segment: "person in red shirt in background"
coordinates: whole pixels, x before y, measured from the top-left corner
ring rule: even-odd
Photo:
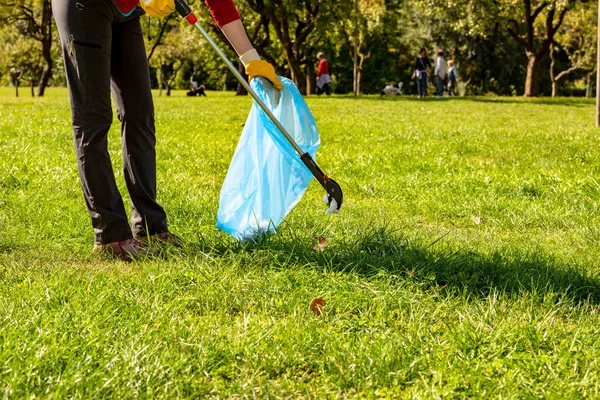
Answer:
[[[331,93],[331,79],[329,73],[329,68],[327,60],[325,58],[323,53],[319,52],[317,55],[319,62],[317,73],[317,94],[319,95],[323,93],[330,95]]]
[[[156,245],[167,243],[179,244],[179,239],[168,230],[165,210],[156,202],[156,167],[154,109],[150,85],[149,70],[139,17],[145,13],[152,16],[163,17],[175,11],[174,0],[52,0],[52,7],[60,38],[70,99],[75,146],[82,189],[95,234],[94,251],[115,256],[128,261],[139,255],[146,255]],[[250,78],[261,76],[271,81],[279,90],[283,87],[272,66],[261,59],[249,40],[232,0],[205,0],[214,19],[236,51]],[[121,123],[122,157],[125,179],[131,202],[131,227],[128,221],[124,204],[117,187],[107,147],[107,137],[112,121],[111,92],[116,104],[118,118]]]

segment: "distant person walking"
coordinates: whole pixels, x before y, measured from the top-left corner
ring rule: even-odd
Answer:
[[[436,92],[437,97],[442,97],[444,92],[445,81],[447,77],[447,64],[444,58],[444,53],[442,50],[438,50],[434,74],[437,78],[437,94]]]
[[[328,62],[325,58],[323,53],[319,52],[317,55],[319,62],[317,73],[317,95],[324,93],[329,96],[331,93],[331,78],[329,74],[329,69]]]
[[[429,59],[425,48],[421,48],[415,64],[415,70],[413,73],[413,79],[417,79],[417,86],[419,97],[420,98],[427,96],[428,76],[431,69],[431,63]]]
[[[449,68],[448,75],[448,94],[449,96],[453,96],[457,95],[455,93],[457,78],[458,77],[456,68],[453,61],[449,59],[448,64]]]

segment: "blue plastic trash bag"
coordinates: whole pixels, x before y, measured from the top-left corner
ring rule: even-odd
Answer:
[[[220,196],[220,204],[217,216],[217,227],[239,240],[247,240],[274,230],[301,199],[313,176],[302,162],[297,152],[254,101],[246,122],[223,185]],[[265,104],[304,152],[309,152],[314,159],[320,144],[320,140],[315,121],[304,100],[291,80],[280,77],[284,87],[276,104],[274,87],[269,81],[261,79],[252,79],[251,86]]]

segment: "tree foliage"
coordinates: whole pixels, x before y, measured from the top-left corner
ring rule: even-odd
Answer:
[[[52,52],[53,36],[54,32],[51,5],[51,0],[4,0],[0,5],[0,20],[4,25],[13,26],[17,28],[22,36],[36,40],[41,47],[41,53],[44,63],[39,79],[37,92],[38,96],[43,96],[46,88],[52,76],[54,61]]]
[[[557,34],[569,12],[579,4],[585,3],[585,0],[452,0],[445,2],[430,0],[421,0],[417,2],[427,15],[444,14],[451,23],[451,27],[457,32],[461,32],[468,37],[480,37],[484,40],[497,33],[498,28],[504,30],[524,51],[527,58],[527,65],[524,92],[524,96],[537,96],[539,92],[539,85],[540,70],[544,59],[548,54]]]
[[[528,95],[547,94],[560,82],[561,94],[572,93],[585,77],[589,80],[595,66],[595,34],[597,23],[595,2],[583,0],[380,0],[337,1],[330,0],[235,0],[249,36],[261,56],[274,65],[278,74],[291,77],[303,93],[314,93],[317,52],[324,52],[329,62],[335,92],[346,93],[353,91],[353,59],[355,42],[358,50],[358,89],[364,93],[378,93],[385,85],[403,82],[407,93],[416,90],[410,79],[419,47],[425,47],[431,53],[441,47],[458,66],[462,90],[470,94],[496,93],[506,95],[524,94]],[[141,17],[154,87],[170,92],[171,88],[187,89],[193,79],[212,89],[237,88],[240,95],[245,92],[198,31],[174,15],[161,19]],[[59,50],[49,14],[50,0],[0,0],[0,34],[2,54],[0,69],[4,82],[36,84],[41,95],[52,76],[57,77]],[[242,73],[244,68],[212,19],[202,0],[189,1],[201,22]]]
[[[28,82],[31,89],[31,95],[34,96],[34,88],[44,68],[44,61],[41,53],[38,49],[38,43],[14,30],[6,30],[0,38],[2,40],[3,68],[4,72],[9,76],[11,83],[15,88],[15,92],[18,97],[19,93],[18,88],[24,80]]]

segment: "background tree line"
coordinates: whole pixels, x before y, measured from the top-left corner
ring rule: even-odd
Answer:
[[[496,94],[503,95],[590,95],[594,81],[596,53],[597,2],[584,0],[356,0],[347,2],[331,0],[235,0],[250,37],[261,56],[275,65],[278,73],[294,80],[302,93],[311,94],[315,92],[317,53],[323,51],[329,61],[336,93],[351,93],[354,85],[353,58],[356,44],[358,67],[356,79],[360,93],[378,93],[385,85],[403,82],[407,94],[416,91],[410,79],[419,47],[427,48],[432,58],[439,47],[458,65],[461,94],[474,95]],[[50,0],[0,0],[0,80],[14,86],[17,94],[19,86],[28,85],[32,94],[43,95],[47,85],[65,85],[58,36],[52,19]],[[143,17],[142,21],[154,86],[169,95],[172,88],[187,89],[193,79],[211,89],[235,89],[238,84],[197,32],[174,15],[161,19]],[[204,5],[197,0],[191,2],[201,20],[234,61],[236,56],[223,39]],[[241,95],[244,89],[236,88]]]

